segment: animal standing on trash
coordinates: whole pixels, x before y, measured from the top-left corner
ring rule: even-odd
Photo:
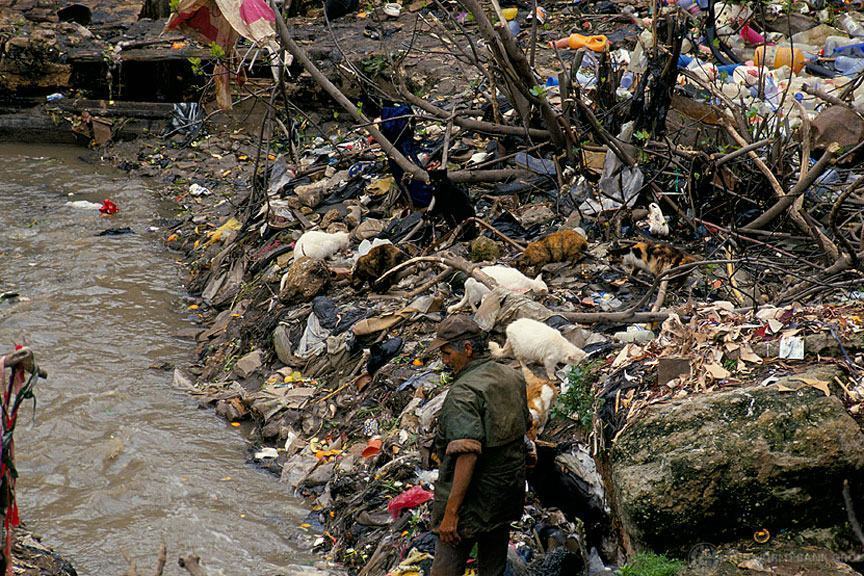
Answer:
[[[397,274],[392,274],[382,282],[375,282],[389,270],[407,259],[407,255],[391,243],[384,243],[373,247],[365,254],[359,257],[352,271],[352,286],[357,290],[368,282],[374,291],[385,292],[392,286],[397,279]]]
[[[476,312],[484,297],[492,291],[474,278],[467,278],[464,284],[464,296],[458,303],[447,308],[447,313],[450,314],[463,310],[466,306],[470,306],[474,312]]]
[[[348,232],[342,232],[330,233],[315,230],[306,232],[297,240],[294,250],[294,258],[298,259],[304,255],[315,260],[324,260],[342,250],[347,249],[350,241]]]
[[[638,269],[655,277],[672,268],[695,262],[696,258],[683,252],[668,244],[658,244],[648,241],[641,241],[630,246],[621,262],[633,273]]]
[[[443,362],[455,375],[440,412],[434,447],[441,463],[435,489],[432,520],[439,537],[431,570],[431,576],[462,576],[473,547],[477,544],[477,572],[485,576],[502,576],[506,568],[510,523],[520,518],[523,512],[526,470],[526,433],[530,424],[525,383],[519,372],[508,366],[492,361],[485,352],[485,334],[477,324],[466,315],[453,315],[441,322],[429,350],[440,349]]]
[[[522,366],[522,373],[526,383],[526,387],[529,411],[532,418],[532,423],[526,436],[533,441],[543,430],[547,422],[553,405],[559,394],[559,387],[557,382],[536,376],[527,366]]]
[[[541,322],[527,318],[523,318],[510,323],[506,329],[507,339],[503,348],[494,342],[489,342],[489,349],[493,358],[502,358],[510,356],[516,358],[523,367],[532,362],[544,365],[548,379],[554,380],[557,364],[577,364],[585,358],[586,353],[571,343],[557,330]]]
[[[525,293],[530,291],[536,294],[547,294],[549,289],[539,273],[534,279],[529,278],[516,269],[501,265],[483,266],[480,271],[492,278],[501,287],[509,291],[519,293]]]
[[[664,237],[669,235],[669,227],[665,217],[660,207],[657,203],[651,203],[648,209],[649,211],[647,221],[649,231],[653,236]]]
[[[584,252],[587,245],[587,241],[584,235],[575,230],[560,230],[550,234],[539,240],[529,243],[517,261],[518,268],[527,274],[537,274],[545,264],[557,262],[572,262],[578,260]]]

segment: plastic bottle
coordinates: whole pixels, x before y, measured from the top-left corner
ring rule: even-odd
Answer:
[[[864,42],[860,42],[856,43],[835,47],[830,54],[833,56],[841,56],[839,55],[855,58],[864,58]]]
[[[567,37],[554,42],[554,46],[560,49],[562,48],[579,49],[584,47],[596,52],[603,52],[607,50],[608,46],[608,41],[607,37],[602,35],[586,36],[574,33]]]
[[[824,45],[824,56],[829,57],[838,49],[850,45],[858,44],[860,41],[856,39],[843,36],[828,36]]]
[[[835,69],[840,73],[846,76],[854,75],[864,71],[864,59],[860,58],[853,58],[846,56],[838,56],[834,62]]]
[[[864,27],[849,14],[847,13],[840,16],[837,20],[838,25],[851,36],[856,37],[864,37]]]
[[[764,58],[765,65],[769,68],[774,69],[784,66],[790,66],[795,73],[799,73],[806,63],[806,57],[804,51],[798,48],[793,48],[786,46],[758,46],[754,52],[754,65],[761,66]]]
[[[627,71],[622,76],[619,84],[620,88],[624,89],[629,90],[633,84],[634,80],[634,73]]]

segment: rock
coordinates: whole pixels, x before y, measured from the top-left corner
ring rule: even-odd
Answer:
[[[301,185],[294,188],[294,193],[304,205],[310,208],[314,208],[323,201],[324,196],[328,194],[344,180],[348,180],[348,170],[342,170],[329,177],[307,185]]]
[[[689,376],[691,372],[690,360],[686,358],[678,358],[669,357],[658,359],[657,366],[657,381],[658,385],[663,386],[672,380],[681,376]]]
[[[288,484],[292,490],[296,490],[303,481],[312,471],[318,464],[318,460],[311,454],[307,451],[302,451],[288,459],[283,466],[280,481]]]
[[[846,148],[851,148],[864,139],[864,120],[854,111],[843,106],[834,106],[825,107],[812,121],[811,134],[811,145],[814,150],[826,149],[831,143],[835,142]]]
[[[280,289],[279,299],[286,304],[297,300],[308,301],[324,291],[330,282],[330,271],[323,262],[306,257],[302,257],[294,261],[283,276]]]
[[[358,240],[370,239],[378,236],[383,231],[384,225],[382,221],[374,218],[368,218],[362,222],[353,230],[353,236]]]
[[[519,215],[519,220],[521,225],[526,228],[539,224],[541,224],[552,221],[556,216],[554,212],[545,204],[531,204],[521,211]]]
[[[238,359],[235,365],[234,369],[237,374],[243,378],[247,378],[257,371],[263,363],[263,354],[260,349],[256,349],[251,352]]]
[[[320,224],[320,228],[325,229],[340,220],[342,215],[338,209],[333,208],[326,212],[322,218]]]
[[[495,262],[501,257],[501,248],[495,241],[485,236],[480,235],[470,243],[470,259],[474,262]]]
[[[227,399],[222,399],[217,402],[215,409],[215,413],[219,416],[229,421],[235,421],[240,420],[248,414],[248,410],[242,401],[239,397],[234,397]]]
[[[356,227],[360,223],[362,216],[362,211],[359,205],[353,205],[348,208],[348,212],[344,220],[347,226],[351,228]]]
[[[281,324],[276,327],[273,333],[273,341],[274,349],[278,359],[285,365],[291,365],[294,360],[292,352],[292,343],[291,343],[287,327]]]
[[[306,476],[302,482],[302,486],[311,488],[325,484],[329,481],[334,472],[336,466],[336,462],[331,462],[319,466]]]
[[[802,388],[801,378],[830,383],[838,371],[832,365],[820,365],[795,376],[782,377],[776,385],[743,388],[689,397],[648,407],[646,412],[621,433],[611,452],[611,480],[624,529],[636,544],[666,551],[672,543],[684,547],[700,542],[730,541],[756,527],[767,527],[773,532],[819,527],[845,526],[847,517],[842,495],[844,478],[851,482],[852,494],[859,497],[864,489],[864,435],[839,398],[807,386]],[[782,387],[801,391],[782,392]]]
[[[838,560],[830,550],[816,546],[797,546],[788,542],[777,543],[772,541],[766,545],[755,545],[751,540],[748,544],[718,548],[709,544],[703,543],[694,546],[687,555],[688,565],[678,576],[754,576],[777,575],[814,576],[861,576],[848,565]]]

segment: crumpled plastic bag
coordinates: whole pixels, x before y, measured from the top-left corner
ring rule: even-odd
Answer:
[[[330,333],[328,329],[322,326],[318,317],[314,312],[309,315],[307,320],[307,324],[294,355],[303,359],[307,359],[312,356],[316,355],[325,349],[325,342]]]
[[[420,486],[414,486],[401,494],[390,500],[387,506],[388,511],[394,520],[400,516],[403,510],[411,509],[419,506],[426,502],[430,501],[433,497],[433,493],[424,489]]]
[[[616,210],[625,205],[630,208],[635,204],[644,182],[644,175],[638,165],[631,167],[625,166],[615,153],[610,150],[606,154],[602,173],[598,185],[602,194],[599,199],[591,198],[584,201],[579,207],[579,211],[584,215],[597,215],[605,211]],[[624,142],[629,142],[633,127],[632,123],[628,123],[622,129],[618,139]]]

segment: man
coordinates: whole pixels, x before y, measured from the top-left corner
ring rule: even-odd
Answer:
[[[472,548],[477,545],[477,576],[499,576],[504,574],[509,538],[509,523],[521,517],[524,502],[526,453],[524,439],[530,421],[524,380],[517,370],[491,360],[486,353],[486,337],[478,325],[466,315],[454,315],[442,321],[430,349],[440,349],[443,362],[456,377],[441,408],[435,446],[440,465],[433,506],[433,524],[439,536],[431,576],[462,576]]]

